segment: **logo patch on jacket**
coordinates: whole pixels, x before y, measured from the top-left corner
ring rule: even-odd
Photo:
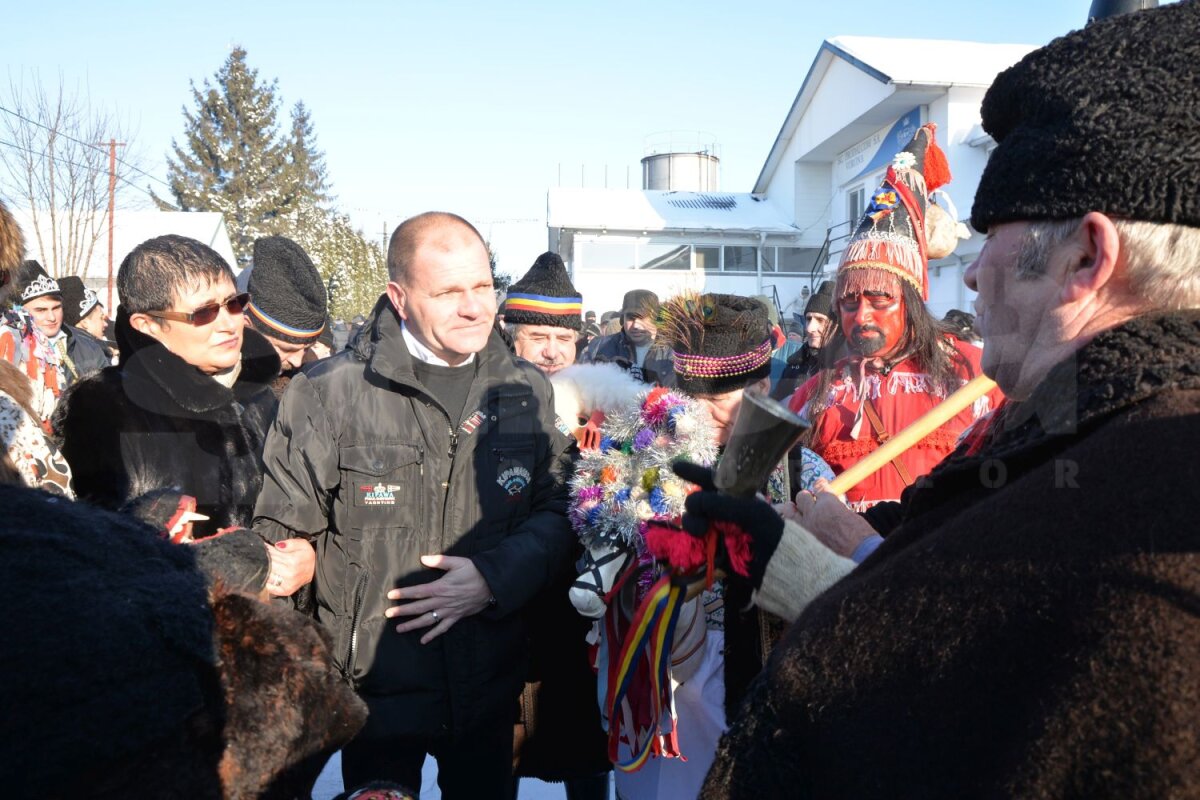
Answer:
[[[463,421],[460,427],[461,431],[468,435],[473,434],[484,420],[484,414],[477,410],[470,417]]]
[[[362,500],[365,505],[393,506],[396,502],[396,492],[403,487],[396,485],[378,483],[373,485],[360,485],[359,489],[362,496]]]
[[[513,464],[501,470],[496,482],[512,497],[518,497],[529,484],[531,480],[530,472],[524,467],[519,464]]]

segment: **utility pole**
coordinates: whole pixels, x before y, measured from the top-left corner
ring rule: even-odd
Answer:
[[[382,249],[386,260],[388,248],[388,226],[386,220],[382,224]]]
[[[109,193],[108,216],[108,253],[107,276],[107,308],[109,313],[113,313],[114,307],[112,302],[114,277],[113,272],[114,238],[114,223],[116,176],[116,147],[121,146],[126,146],[126,143],[118,143],[113,138],[108,142],[109,154]]]

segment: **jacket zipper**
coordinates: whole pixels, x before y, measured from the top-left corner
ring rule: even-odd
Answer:
[[[344,672],[345,679],[350,683],[352,687],[356,687],[356,682],[353,676],[353,672],[356,659],[358,644],[358,632],[361,610],[363,604],[367,574],[364,572],[359,574],[355,584],[353,607],[352,613],[350,638]]]

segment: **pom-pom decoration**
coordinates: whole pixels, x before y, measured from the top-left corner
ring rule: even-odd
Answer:
[[[601,448],[582,453],[571,482],[572,503],[569,517],[578,536],[586,548],[604,545],[628,547],[636,553],[644,553],[643,522],[676,522],[683,512],[683,503],[690,486],[673,473],[671,465],[678,458],[709,466],[716,460],[717,451],[711,419],[695,400],[661,387],[648,391],[637,406],[608,413],[601,427]]]

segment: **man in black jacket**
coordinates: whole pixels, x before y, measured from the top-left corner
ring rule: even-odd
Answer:
[[[616,333],[594,339],[579,359],[580,363],[615,363],[635,378],[646,383],[662,386],[675,385],[670,348],[655,342],[657,334],[657,321],[660,305],[657,295],[650,291],[637,289],[627,292],[624,296],[620,316],[622,328]]]
[[[566,515],[572,440],[556,427],[549,382],[534,366],[513,356],[492,329],[496,306],[486,246],[474,227],[456,215],[437,212],[416,216],[395,229],[388,249],[389,284],[354,346],[293,378],[266,443],[264,487],[256,510],[256,528],[276,538],[290,532],[315,538],[318,558],[314,582],[318,617],[333,633],[337,663],[372,711],[366,728],[342,754],[346,786],[382,778],[419,788],[426,753],[439,760],[439,783],[445,798],[504,798],[510,780],[513,724],[524,671],[524,607],[569,560],[574,540]]]

